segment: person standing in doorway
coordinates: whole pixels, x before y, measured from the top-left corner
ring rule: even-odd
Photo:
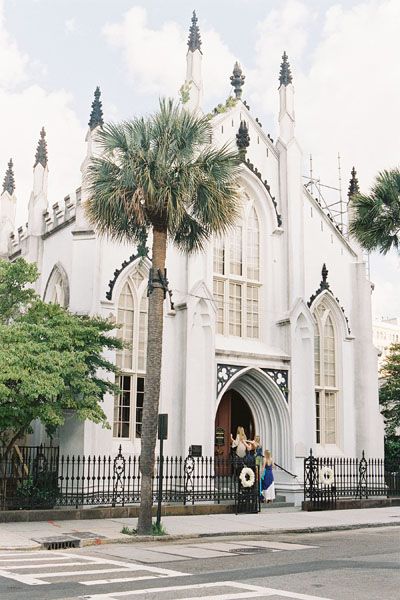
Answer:
[[[259,479],[261,477],[263,462],[263,451],[260,440],[260,436],[256,435],[252,444],[254,450],[255,456],[255,464],[258,469],[258,475]]]
[[[271,503],[275,498],[274,476],[273,473],[274,464],[272,458],[271,452],[269,450],[265,450],[264,454],[263,469],[261,477],[261,491],[264,498],[267,503]]]
[[[238,426],[237,430],[237,434],[235,440],[231,433],[231,446],[235,453],[238,458],[244,459],[247,453],[251,448],[250,444],[247,442],[247,438],[243,426]]]

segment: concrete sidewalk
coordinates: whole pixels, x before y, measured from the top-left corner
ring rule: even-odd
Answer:
[[[263,511],[259,514],[248,515],[220,514],[214,515],[170,516],[163,517],[162,522],[168,535],[154,538],[158,541],[201,536],[282,533],[304,532],[400,525],[400,507],[393,506],[385,508],[378,508],[313,512],[303,512],[297,508],[273,508]],[[136,528],[137,518],[103,519],[86,520],[25,522],[0,524],[0,550],[23,550],[40,549],[40,544],[33,540],[54,536],[70,535],[82,538],[82,545],[112,543],[129,543],[149,540],[149,538],[131,536],[120,533],[124,526]]]

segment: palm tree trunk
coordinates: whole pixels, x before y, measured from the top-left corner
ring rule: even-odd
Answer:
[[[138,524],[138,534],[151,534],[152,522],[152,513],[153,497],[152,482],[154,471],[160,389],[163,330],[163,313],[164,291],[160,285],[156,285],[149,296],[148,317],[148,332],[145,390],[143,409],[140,464],[141,478],[141,499]],[[153,228],[152,263],[154,278],[157,278],[157,270],[164,274],[166,257],[167,239],[167,232]]]

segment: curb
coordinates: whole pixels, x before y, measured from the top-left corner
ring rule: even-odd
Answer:
[[[129,539],[121,538],[115,538],[82,540],[81,547],[88,546],[111,544],[119,543],[122,544],[152,542],[156,541],[163,543],[167,543],[172,541],[198,539],[216,537],[260,536],[277,534],[297,534],[316,533],[334,531],[342,531],[368,528],[400,526],[400,522],[379,523],[374,523],[347,525],[320,526],[299,528],[265,529],[263,530],[237,531],[191,534],[167,534],[163,536],[129,536]]]
[[[112,544],[124,544],[154,542],[167,543],[174,541],[218,537],[259,536],[279,534],[300,534],[319,533],[337,531],[345,531],[361,529],[391,527],[400,527],[400,521],[393,522],[377,523],[369,523],[346,525],[316,526],[311,527],[291,528],[270,529],[243,531],[237,531],[191,534],[167,534],[163,536],[128,536],[113,538],[107,538],[81,539],[81,547],[87,547]],[[41,545],[37,544],[36,545],[15,547],[11,546],[0,546],[0,551],[23,551],[42,550]]]

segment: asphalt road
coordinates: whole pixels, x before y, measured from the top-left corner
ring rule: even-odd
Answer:
[[[160,600],[193,600],[198,597],[213,600],[234,600],[255,598],[315,600],[393,600],[400,597],[400,527],[393,527],[300,535],[218,537],[192,540],[175,543],[159,541],[143,544],[106,545],[68,551],[4,552],[0,553],[0,600],[84,600]]]

